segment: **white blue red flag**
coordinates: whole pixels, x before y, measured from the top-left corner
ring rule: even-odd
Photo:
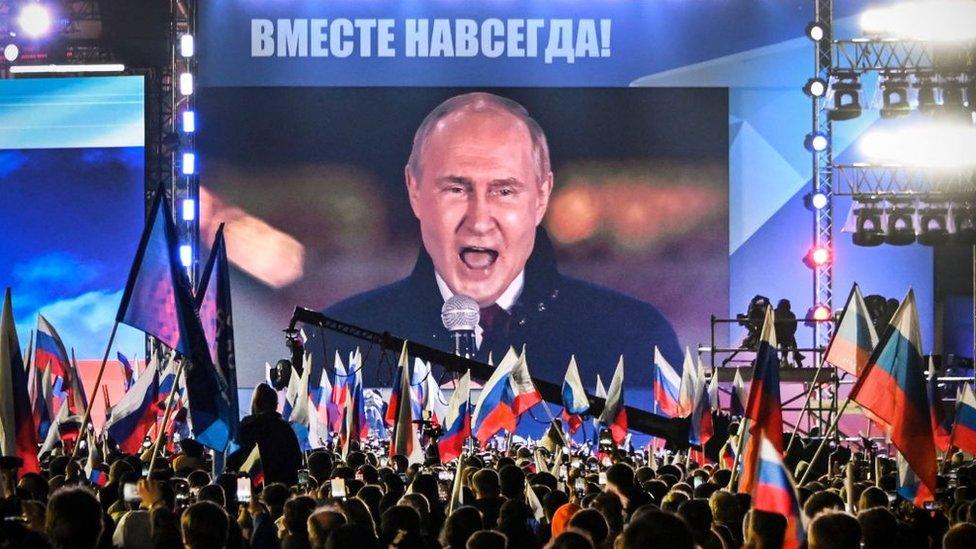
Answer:
[[[890,426],[888,433],[892,442],[898,449],[913,475],[918,479],[917,488],[912,488],[913,482],[907,472],[898,476],[905,481],[899,483],[917,506],[933,499],[936,488],[936,451],[925,379],[925,365],[921,350],[921,337],[914,293],[911,289],[893,316],[890,323],[851,391],[849,397]]]
[[[784,452],[783,427],[779,377],[779,355],[772,307],[767,305],[759,343],[759,348],[755,359],[753,376],[743,421],[748,421],[748,428],[741,431],[747,438],[742,454],[742,474],[739,479],[738,491],[744,493],[752,493],[758,480],[760,460],[761,441],[766,438],[780,455]]]
[[[783,549],[798,549],[803,546],[806,537],[803,516],[793,481],[783,462],[782,454],[764,434],[759,435],[760,440],[756,482],[752,491],[752,509],[782,515],[786,518],[787,526],[782,545]]]
[[[669,417],[677,417],[682,416],[679,403],[681,382],[681,378],[669,362],[664,357],[656,345],[654,351],[654,373],[653,388],[655,399],[655,408],[657,413]]]
[[[575,357],[573,354],[570,360],[562,387],[562,399],[563,407],[562,418],[568,423],[570,435],[575,433],[582,424],[581,415],[586,413],[589,409],[590,404],[580,377]]]
[[[679,416],[687,416],[691,415],[694,409],[696,401],[698,400],[699,384],[697,377],[697,369],[690,350],[687,346],[683,361],[681,382],[679,390]]]
[[[972,384],[966,383],[963,389],[957,405],[955,419],[951,434],[950,445],[958,448],[969,454],[976,454],[976,395],[973,390]]]
[[[157,417],[155,405],[158,400],[158,372],[155,368],[155,364],[151,362],[147,368],[132,387],[113,408],[112,416],[105,426],[105,432],[118,444],[120,449],[126,453],[138,453],[146,435],[155,424]]]
[[[473,412],[472,429],[481,446],[485,447],[489,439],[502,429],[514,432],[516,425],[517,415],[514,410],[514,397],[511,380],[513,369],[521,361],[515,350],[511,347],[482,388],[479,400]]]
[[[470,372],[466,372],[461,378],[454,392],[451,397],[443,423],[444,434],[438,440],[438,446],[441,462],[446,463],[461,455],[464,443],[471,435]]]
[[[78,415],[83,414],[87,406],[87,399],[78,374],[70,361],[65,347],[55,328],[46,318],[39,314],[37,321],[37,333],[33,361],[40,372],[49,371],[52,382],[61,380],[57,387],[49,385],[44,388],[44,398],[49,404],[49,408],[52,412],[59,409],[61,401],[67,399],[70,413]]]
[[[622,354],[618,360],[615,372],[608,390],[604,408],[600,416],[600,423],[609,427],[614,442],[619,445],[623,442],[627,435],[627,416],[624,404],[624,365]]]
[[[389,454],[391,458],[397,455],[404,455],[411,464],[424,462],[424,451],[421,445],[418,424],[414,422],[422,419],[414,413],[414,408],[411,395],[411,381],[409,369],[409,360],[406,356],[406,342],[404,342],[403,351],[401,355],[401,366],[398,372],[400,379],[398,397],[395,402],[395,410],[396,414],[389,449]],[[394,402],[391,394],[391,408]]]
[[[834,334],[824,354],[824,361],[856,377],[867,364],[871,354],[878,342],[878,337],[858,285],[854,284],[848,298],[839,320]]]

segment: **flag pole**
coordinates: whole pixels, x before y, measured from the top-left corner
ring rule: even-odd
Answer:
[[[787,446],[784,452],[784,456],[788,454],[796,437],[797,432],[803,416],[804,412],[808,412],[809,405],[814,391],[820,386],[819,379],[821,372],[826,361],[821,360],[816,370],[813,381],[807,395],[803,406],[800,411],[796,421]]]
[[[744,447],[745,435],[749,419],[745,414],[740,421],[737,444],[737,450],[734,457],[731,476],[728,486],[731,489],[736,486],[738,468]]]
[[[800,480],[799,484],[801,485],[805,482],[821,454],[827,442],[832,436],[838,425],[841,418],[852,400],[850,396],[844,402],[831,423],[827,431],[823,433],[820,443],[817,449],[809,463],[808,466]]]
[[[175,397],[178,391],[180,378],[186,363],[185,357],[180,363],[177,369],[172,389],[168,396],[165,410],[161,426],[157,429],[157,437],[153,447],[149,465],[149,474],[151,474],[160,448],[161,442],[165,437],[166,428],[170,418]]]
[[[115,321],[110,334],[94,385],[95,388],[100,387],[110,351],[113,345],[119,323],[119,321]],[[94,399],[86,399],[86,408],[80,428],[79,433],[79,437],[86,433],[88,424],[91,418],[91,412]],[[78,448],[81,444],[75,444],[72,450],[71,457],[72,462],[77,456]],[[75,375],[80,375],[79,371],[75,367]]]
[[[30,368],[33,354],[34,338],[34,331],[32,328],[29,332],[29,338],[26,355],[25,367],[30,371]]]

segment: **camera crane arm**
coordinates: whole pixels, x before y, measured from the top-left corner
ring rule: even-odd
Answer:
[[[301,307],[296,307],[288,327],[288,332],[294,332],[299,322],[344,334],[379,346],[394,353],[398,353],[406,340],[388,332],[380,333],[365,329],[327,316],[319,312]],[[690,424],[688,418],[668,418],[626,405],[628,427],[639,432],[667,439],[678,448],[688,447],[688,435]],[[445,352],[407,339],[406,344],[410,355],[441,366],[460,375],[470,370],[472,377],[487,381],[494,370],[493,366]],[[562,389],[560,385],[534,378],[533,382],[545,402],[562,405]],[[598,416],[603,410],[606,404],[605,399],[586,394],[590,404],[589,415]]]

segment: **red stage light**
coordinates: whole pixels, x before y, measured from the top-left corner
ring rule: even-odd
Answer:
[[[815,246],[809,250],[804,258],[804,262],[811,268],[815,268],[823,266],[831,262],[832,256],[830,249],[822,246]]]

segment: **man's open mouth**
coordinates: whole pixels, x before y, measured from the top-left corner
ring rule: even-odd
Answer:
[[[462,262],[470,269],[486,269],[492,266],[499,255],[497,251],[492,249],[479,247],[470,246],[461,248],[459,255]]]

